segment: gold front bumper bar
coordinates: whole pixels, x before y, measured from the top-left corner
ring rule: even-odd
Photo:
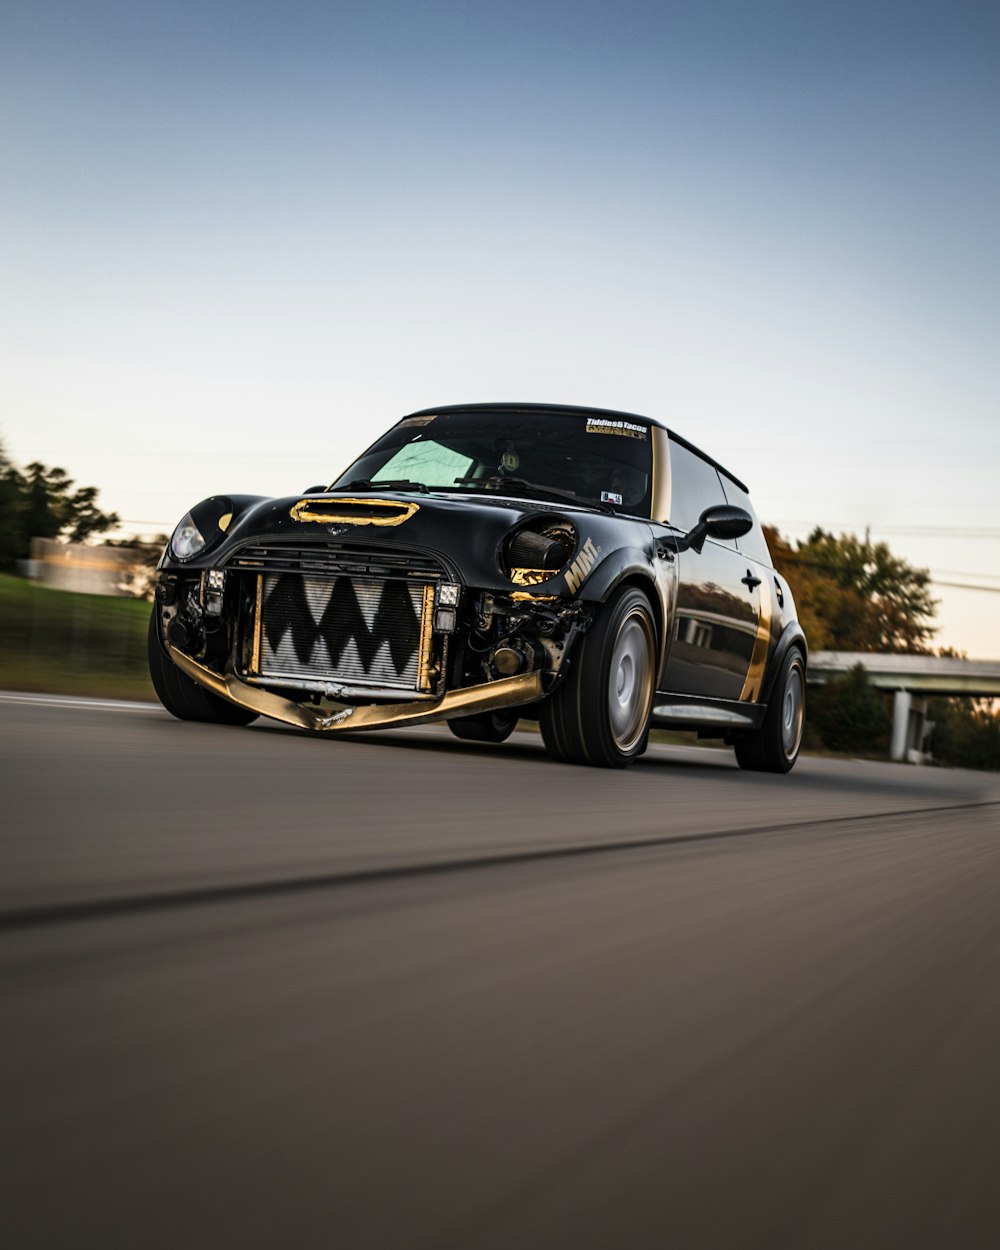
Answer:
[[[325,700],[322,705],[301,704],[242,681],[231,672],[221,676],[168,644],[169,657],[186,675],[216,695],[244,708],[295,726],[321,732],[354,731],[419,724],[528,704],[539,700],[544,694],[541,672],[526,673],[448,692],[437,702],[418,701],[394,704],[347,705]]]

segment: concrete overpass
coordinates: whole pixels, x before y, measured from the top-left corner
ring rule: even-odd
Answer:
[[[818,651],[811,654],[808,669],[809,683],[820,684],[859,665],[865,669],[872,685],[876,688],[895,692],[890,755],[893,760],[922,757],[926,729],[927,695],[943,695],[1000,698],[1000,660],[973,660],[922,655]]]

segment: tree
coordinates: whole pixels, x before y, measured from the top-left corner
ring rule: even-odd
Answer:
[[[22,516],[24,507],[23,488],[24,480],[8,457],[4,447],[0,443],[0,516],[2,520],[0,527],[0,568],[13,568],[16,560],[21,557],[23,538]]]
[[[933,726],[931,746],[934,757],[944,763],[966,768],[1000,771],[1000,711],[988,700],[972,700],[960,698],[938,698],[931,701],[930,716]]]
[[[25,502],[24,521],[29,537],[54,538],[62,537],[74,542],[81,542],[92,534],[106,531],[114,527],[120,519],[116,513],[103,513],[96,505],[98,487],[73,488],[74,482],[63,469],[47,467],[39,462],[33,462],[27,466],[25,477]]]
[[[32,462],[23,473],[18,470],[0,444],[0,514],[4,518],[0,530],[0,568],[13,569],[18,560],[29,558],[31,538],[64,539],[77,542],[110,529],[118,524],[119,518],[115,512],[104,513],[97,505],[98,487],[78,487],[63,468],[50,468],[39,462]]]
[[[135,536],[127,538],[107,541],[104,545],[112,548],[129,550],[135,555],[135,562],[124,568],[118,586],[119,592],[134,598],[152,599],[157,576],[156,566],[168,540],[168,534],[162,534],[154,538],[146,539]]]
[[[870,652],[927,652],[936,627],[931,623],[937,606],[929,591],[930,574],[893,555],[887,545],[849,535],[835,536],[818,528],[794,548],[774,528],[764,527],[776,568],[790,584],[802,623],[812,648]]]

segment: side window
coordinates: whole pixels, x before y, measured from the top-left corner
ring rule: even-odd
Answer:
[[[753,528],[744,536],[736,541],[739,550],[751,559],[772,568],[772,560],[761,528],[748,494],[728,478],[723,476],[722,481],[728,503],[746,509],[754,519]]]
[[[727,502],[719,474],[713,466],[683,446],[670,440],[671,482],[671,509],[670,524],[684,532],[690,531],[696,524],[705,508]]]

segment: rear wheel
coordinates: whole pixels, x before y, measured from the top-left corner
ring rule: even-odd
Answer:
[[[738,738],[734,744],[736,758],[741,768],[749,770],[788,773],[795,764],[801,745],[804,723],[805,697],[805,664],[801,651],[793,647],[784,660],[772,693],[761,729]]]
[[[655,678],[656,633],[649,601],[639,589],[626,586],[615,593],[581,642],[565,678],[538,710],[542,735],[548,752],[561,761],[615,768],[625,767],[645,749]]]
[[[450,719],[446,722],[451,732],[458,738],[463,740],[493,743],[502,743],[511,735],[517,723],[518,717],[517,712],[496,711]]]
[[[167,711],[179,719],[233,725],[246,725],[257,719],[258,714],[219,698],[190,679],[176,667],[165,653],[160,641],[157,624],[158,608],[154,608],[149,625],[147,640],[147,652],[150,677],[158,698]]]

